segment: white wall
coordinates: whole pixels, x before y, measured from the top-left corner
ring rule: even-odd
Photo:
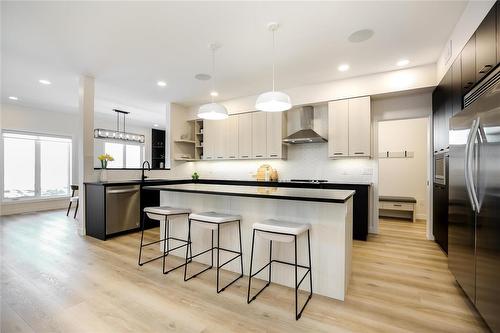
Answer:
[[[383,158],[379,159],[379,196],[404,196],[413,197],[417,199],[416,212],[416,217],[420,219],[427,219],[428,209],[428,202],[427,169],[428,161],[427,132],[428,120],[424,118],[413,119],[382,121],[378,123],[378,144],[379,152],[383,152],[387,151],[392,152],[411,151],[415,155],[411,158]]]
[[[77,136],[78,120],[77,115],[73,113],[59,112],[28,108],[13,104],[3,104],[1,107],[2,128],[8,130],[14,130],[57,135],[72,137],[72,179],[75,184],[78,178],[78,134]],[[68,199],[54,199],[56,200],[40,201],[35,200],[30,202],[22,201],[2,203],[1,215],[5,215],[38,210],[45,210],[61,208],[67,206]],[[3,149],[0,158],[2,165],[0,177],[2,186],[1,189],[3,192]],[[3,148],[3,143],[0,137],[0,144]]]
[[[448,40],[443,47],[443,50],[437,62],[437,82],[439,82],[445,74],[448,69],[460,53],[465,45],[496,1],[494,0],[483,0],[479,1],[469,1]]]

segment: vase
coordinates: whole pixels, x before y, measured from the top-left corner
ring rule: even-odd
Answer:
[[[108,177],[107,176],[107,169],[101,169],[100,177],[100,181],[102,182],[107,181]]]

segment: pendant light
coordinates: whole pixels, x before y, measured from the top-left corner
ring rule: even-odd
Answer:
[[[257,110],[268,112],[279,112],[289,110],[292,106],[290,98],[287,94],[279,91],[275,91],[275,33],[279,27],[278,23],[273,22],[268,24],[268,30],[272,32],[273,44],[273,49],[272,84],[272,91],[266,92],[259,95],[256,102],[255,106]]]
[[[209,47],[212,52],[212,86],[211,99],[211,103],[205,104],[201,106],[198,111],[197,116],[202,119],[213,120],[220,120],[228,118],[228,112],[226,108],[222,105],[214,102],[214,98],[218,95],[215,90],[215,51],[220,47],[217,43],[212,43]]]

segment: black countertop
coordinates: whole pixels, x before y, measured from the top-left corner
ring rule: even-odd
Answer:
[[[219,184],[212,184],[193,183],[189,184],[150,185],[143,186],[143,190],[153,190],[168,191],[190,193],[196,193],[216,195],[223,195],[249,197],[277,199],[321,202],[340,203],[344,203],[348,200],[355,194],[355,190],[341,190],[331,189],[309,188],[294,188],[267,186],[251,186]]]
[[[201,179],[195,180],[183,178],[184,179],[146,179],[143,183],[140,179],[132,180],[126,180],[85,182],[84,184],[89,185],[111,186],[128,185],[135,185],[139,184],[145,186],[149,185],[186,184],[192,183],[207,184],[233,185],[252,186],[265,186],[282,187],[305,188],[331,188],[331,186],[371,186],[371,183],[364,183],[332,182],[312,183],[314,182],[292,182],[287,180],[277,181],[267,181],[245,180],[213,179]]]

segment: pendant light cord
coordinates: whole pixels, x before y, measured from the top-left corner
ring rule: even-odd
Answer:
[[[272,47],[273,45],[272,54],[273,63],[272,66],[272,87],[273,93],[275,90],[275,29],[273,29],[272,32]]]
[[[212,91],[210,95],[211,95],[211,100],[213,104],[214,102],[214,98],[213,93],[215,90],[215,46],[212,46]]]

